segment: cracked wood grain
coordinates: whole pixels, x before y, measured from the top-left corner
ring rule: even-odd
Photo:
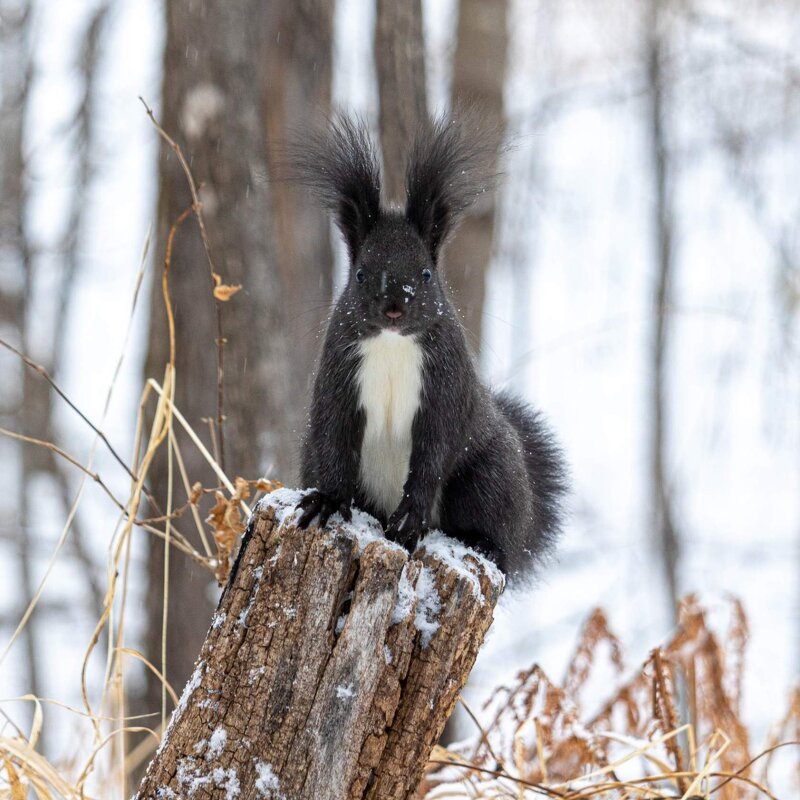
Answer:
[[[214,616],[196,665],[162,742],[140,786],[137,799],[312,800],[412,799],[432,748],[440,734],[473,665],[501,589],[476,558],[470,566],[473,577],[421,549],[410,559],[404,550],[378,537],[362,547],[345,525],[302,531],[290,523],[279,525],[280,512],[263,503],[255,511],[237,563]],[[424,573],[428,593],[435,590],[436,608],[418,608],[415,589]],[[416,625],[420,613],[435,624],[424,637]],[[407,603],[398,602],[398,593],[405,591]]]

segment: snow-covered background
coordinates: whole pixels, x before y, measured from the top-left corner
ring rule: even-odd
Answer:
[[[574,483],[571,520],[557,558],[532,592],[505,598],[467,694],[474,701],[534,660],[559,677],[583,619],[596,604],[603,607],[636,661],[669,632],[672,624],[648,512],[648,337],[654,264],[652,245],[652,168],[647,140],[642,44],[642,3],[515,0],[511,22],[512,46],[506,105],[516,144],[507,159],[500,229],[485,315],[484,373],[494,384],[511,386],[545,411],[569,455]],[[696,591],[721,615],[727,594],[742,598],[751,626],[744,713],[757,742],[785,709],[788,693],[800,674],[800,383],[797,264],[800,202],[799,16],[796,2],[696,4],[702,23],[678,30],[670,57],[674,88],[670,96],[669,141],[676,162],[672,195],[677,220],[674,344],[669,354],[669,480],[685,545],[679,575],[681,592]],[[88,213],[78,243],[81,264],[58,377],[66,392],[93,421],[102,420],[105,396],[123,344],[142,248],[155,219],[156,135],[137,96],[158,108],[163,32],[161,3],[156,0],[115,0],[106,23],[93,125],[95,171],[83,200]],[[45,336],[55,302],[53,273],[69,222],[69,198],[77,167],[67,131],[79,101],[78,66],[85,23],[97,3],[85,0],[34,3],[34,72],[28,125],[31,197],[29,228],[35,244],[37,329]],[[80,706],[80,663],[94,624],[82,576],[66,547],[47,582],[38,629],[43,640],[41,694]],[[336,11],[335,102],[377,118],[377,103],[372,61],[372,2],[340,0]],[[141,383],[147,300],[138,306],[120,378],[102,427],[123,454],[130,451]],[[453,0],[424,2],[430,96],[438,109],[446,102],[455,27]],[[2,647],[19,620],[20,592],[11,536],[0,537]],[[101,521],[85,531],[102,568],[116,515],[99,488],[88,484],[84,504]],[[41,579],[67,512],[55,501],[56,515],[41,515],[34,532],[34,581]],[[91,436],[66,408],[58,409],[58,442],[84,462],[90,457]],[[0,663],[0,695],[6,699],[30,690],[19,642]],[[71,754],[70,717],[48,708],[56,732],[47,742],[54,757]],[[18,490],[9,446],[0,440],[0,476],[8,488],[0,510]],[[127,483],[106,454],[98,452],[94,465],[124,497]],[[54,490],[38,486],[43,508]],[[13,359],[3,352],[2,368],[14,373]]]

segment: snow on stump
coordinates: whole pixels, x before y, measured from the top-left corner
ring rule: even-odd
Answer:
[[[194,670],[136,798],[255,800],[403,800],[413,797],[432,748],[441,733],[474,662],[503,586],[503,577],[492,563],[439,533],[428,534],[410,560],[405,550],[386,540],[376,520],[356,510],[350,524],[335,516],[325,529],[298,530],[293,509],[301,494],[283,489],[265,497],[256,508]]]

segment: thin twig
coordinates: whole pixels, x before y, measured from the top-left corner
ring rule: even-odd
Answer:
[[[31,444],[42,447],[61,457],[74,466],[99,485],[123,515],[131,524],[141,528],[161,538],[167,538],[166,533],[148,524],[154,520],[142,520],[132,515],[127,507],[117,498],[100,477],[98,473],[93,471],[62,449],[50,442],[31,437],[0,427],[0,434]],[[180,549],[200,563],[208,567],[208,563],[191,545],[187,537],[178,531],[173,529],[170,536],[177,537],[175,544]],[[163,518],[169,523],[173,515]]]
[[[100,486],[106,494],[119,509],[125,512],[126,508],[107,486],[100,477],[98,473],[85,466],[68,453],[51,442],[27,436],[0,426],[0,433],[13,439],[45,448],[56,454],[70,463],[84,473]]]
[[[89,594],[91,598],[92,615],[95,616],[101,613],[104,592],[99,583],[96,575],[95,564],[86,548],[85,539],[82,529],[75,518],[72,527],[73,528],[72,543],[76,558],[81,562],[88,585]],[[67,509],[71,506],[70,489],[66,473],[62,467],[63,462],[53,457],[52,462],[52,471],[59,489],[63,506]]]
[[[55,381],[44,366],[35,362],[4,339],[0,338],[0,345],[18,357],[24,364],[43,378],[57,394],[100,439],[112,456],[133,481],[137,480],[137,476],[112,445],[103,431],[90,420],[65,393]],[[150,491],[145,488],[144,494],[155,510],[160,513],[158,505]],[[140,284],[137,280],[137,293]]]
[[[564,798],[570,796],[565,793],[537,783],[514,777],[508,775],[503,771],[490,769],[482,767],[469,763],[462,763],[458,761],[452,761],[440,759],[429,759],[429,763],[437,764],[447,766],[461,768],[493,776],[499,779],[508,780],[528,788],[534,789],[551,797]]]
[[[176,406],[171,408],[175,417],[185,430],[225,487],[231,494],[235,494],[235,487],[208,450],[203,444],[197,435]],[[148,383],[170,407],[171,405],[169,400],[165,395],[165,391],[155,380],[151,378]],[[244,512],[249,516],[252,513],[250,507],[242,500],[240,504]]]
[[[210,271],[212,287],[217,286],[214,278],[216,272],[212,258],[210,244],[202,213],[202,207],[194,178],[188,163],[179,145],[164,129],[156,119],[153,111],[141,96],[139,98],[143,105],[149,118],[159,134],[174,152],[186,177],[192,199],[192,209],[197,220]],[[219,463],[223,470],[225,465],[224,454],[224,435],[223,431],[224,415],[224,346],[226,341],[224,337],[222,315],[222,302],[213,295],[215,304],[216,325],[217,329],[215,342],[217,350],[217,420],[219,452]]]

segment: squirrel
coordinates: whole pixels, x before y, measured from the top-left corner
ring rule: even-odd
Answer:
[[[464,331],[439,270],[442,247],[474,200],[486,189],[487,144],[469,133],[462,122],[441,118],[420,128],[406,162],[406,208],[381,205],[381,177],[377,153],[364,121],[342,115],[333,119],[327,131],[316,134],[295,159],[295,178],[315,192],[337,224],[350,254],[348,280],[330,316],[315,380],[308,424],[301,451],[301,482],[309,489],[299,503],[299,527],[306,528],[317,516],[322,527],[336,511],[350,521],[352,503],[380,520],[388,538],[413,551],[424,531],[435,527],[492,559],[509,579],[524,578],[552,547],[560,528],[567,475],[561,451],[539,413],[507,394],[490,390],[481,382]]]

